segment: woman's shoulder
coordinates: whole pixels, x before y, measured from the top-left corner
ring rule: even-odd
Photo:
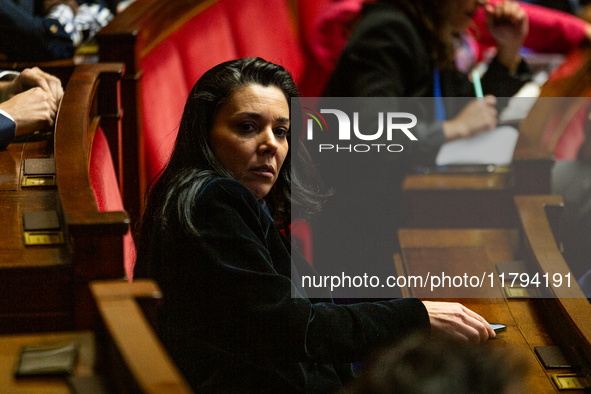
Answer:
[[[198,198],[209,198],[226,195],[230,197],[251,200],[249,199],[254,199],[256,202],[256,198],[252,192],[245,186],[235,179],[220,177],[215,177],[206,181],[203,186]]]
[[[257,212],[261,207],[253,193],[245,186],[235,179],[219,177],[215,177],[207,181],[203,186],[195,201],[196,205],[206,208],[214,204],[217,206],[228,206],[236,208],[240,208],[248,206]]]

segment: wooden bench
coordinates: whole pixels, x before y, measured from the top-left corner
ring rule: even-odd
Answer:
[[[93,161],[98,144],[94,144],[98,136],[107,136],[112,141],[113,151],[118,152],[117,145],[121,112],[118,99],[118,81],[124,71],[122,63],[77,66],[69,79],[56,120],[55,133],[39,133],[13,143],[4,151],[0,151],[0,166],[3,175],[0,184],[0,216],[2,239],[0,243],[0,296],[3,301],[0,306],[0,332],[23,332],[79,329],[92,327],[97,316],[88,287],[90,279],[123,278],[123,237],[129,227],[129,220],[125,211],[103,212],[105,201],[96,200],[101,191],[97,185],[104,181],[91,174],[90,168],[108,169],[97,174],[111,173],[110,187],[114,190],[113,197],[119,197],[116,171],[107,142],[101,145],[105,154],[95,156],[109,159],[102,162]],[[25,228],[25,216],[33,220],[33,226]],[[35,170],[35,164],[41,165],[43,171]]]

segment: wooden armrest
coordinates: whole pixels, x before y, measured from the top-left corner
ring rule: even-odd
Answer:
[[[91,128],[92,119],[103,114],[95,113],[99,85],[101,78],[120,77],[124,71],[124,65],[120,63],[105,63],[101,64],[83,65],[77,67],[66,88],[56,121],[55,142],[56,178],[66,221],[72,231],[90,231],[100,233],[107,232],[122,235],[128,230],[129,220],[125,212],[99,212],[88,174],[88,151],[87,146],[94,132]]]
[[[90,288],[108,332],[128,369],[142,392],[155,394],[168,393],[193,393],[148,322],[137,302],[135,297],[161,297],[161,293],[156,283],[150,280],[137,280],[132,283],[128,283],[120,281],[98,281],[90,283]]]
[[[546,213],[546,207],[551,206],[563,206],[562,197],[557,195],[538,195],[534,196],[514,196],[526,243],[543,272],[552,274],[557,273],[564,275],[570,274],[571,280],[571,284],[570,288],[565,286],[554,288],[555,295],[560,298],[585,298],[583,293],[572,274],[558,247],[556,240]]]
[[[559,249],[548,218],[547,211],[548,207],[557,207],[563,204],[561,196],[551,195],[538,195],[536,196],[515,196],[515,201],[521,222],[525,244],[531,256],[538,264],[542,272],[549,274],[549,290],[553,292],[556,298],[547,301],[555,301],[549,305],[548,309],[555,311],[551,318],[556,321],[561,321],[559,314],[563,316],[570,330],[564,326],[559,328],[565,332],[576,333],[576,335],[569,335],[564,341],[572,348],[574,353],[579,355],[585,373],[591,373],[588,362],[591,358],[591,305],[578,285]],[[552,275],[559,273],[562,277],[562,284],[559,288],[552,285]],[[570,288],[566,284],[565,275],[570,275]]]
[[[154,298],[162,298],[162,293],[157,284],[152,280],[142,279],[138,279],[130,283],[122,280],[102,281],[95,281],[90,284],[92,292],[95,298],[101,300],[118,298],[119,299],[124,299],[145,297]]]

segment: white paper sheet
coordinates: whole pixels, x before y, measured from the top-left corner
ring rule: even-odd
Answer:
[[[440,166],[458,164],[484,164],[507,165],[511,163],[518,136],[518,131],[514,127],[508,126],[502,126],[469,139],[461,139],[448,142],[441,147],[436,158],[436,164]]]

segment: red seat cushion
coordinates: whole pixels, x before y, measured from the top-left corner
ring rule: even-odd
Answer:
[[[91,184],[94,192],[98,208],[100,212],[113,211],[123,211],[124,209],[111,154],[107,140],[102,129],[98,127],[93,141],[92,148],[89,172]],[[133,277],[133,270],[135,263],[135,245],[130,231],[123,237],[124,263],[124,267],[128,280],[131,281]]]
[[[299,249],[303,256],[312,266],[313,264],[312,231],[310,225],[306,221],[297,219],[299,220],[294,220],[290,227],[291,235],[294,240],[299,247]]]

